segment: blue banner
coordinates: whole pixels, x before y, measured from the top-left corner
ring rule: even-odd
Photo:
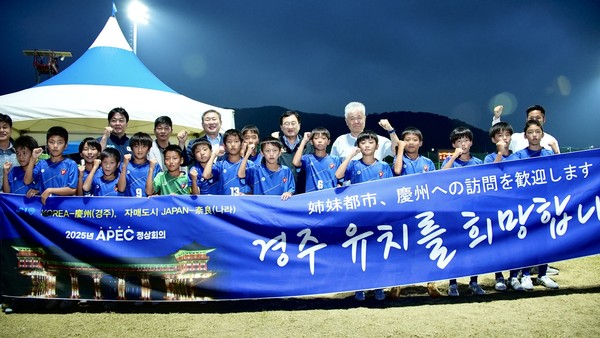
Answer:
[[[545,157],[446,170],[394,178],[294,196],[286,202],[276,196],[160,196],[149,198],[110,197],[50,197],[44,207],[39,199],[0,193],[2,295],[46,298],[195,300],[285,297],[380,288],[475,275],[552,262],[600,253],[600,149]]]

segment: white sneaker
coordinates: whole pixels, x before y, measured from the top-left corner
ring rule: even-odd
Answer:
[[[450,284],[448,290],[448,296],[457,297],[459,296],[458,285],[456,284]]]
[[[547,276],[537,277],[537,282],[541,285],[545,286],[546,288],[553,289],[558,289],[559,287],[559,285],[549,277]]]
[[[549,276],[558,275],[560,271],[557,268],[548,266],[547,268],[546,275]],[[533,274],[538,274],[539,268],[539,266],[534,266],[530,269],[530,273]]]
[[[532,281],[530,276],[526,275],[523,275],[521,278],[520,283],[524,290],[528,291],[532,291],[534,289]]]
[[[475,282],[470,282],[469,287],[470,290],[472,294],[477,295],[484,295],[485,293],[485,291],[481,288],[479,284]]]
[[[520,282],[519,283],[519,279],[515,277],[511,277],[509,280],[511,288],[516,291],[524,291],[524,289]]]
[[[507,287],[504,278],[500,277],[496,279],[495,290],[499,291],[503,291],[507,290]]]

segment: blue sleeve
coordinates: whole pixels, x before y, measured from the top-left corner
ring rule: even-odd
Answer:
[[[436,167],[434,163],[431,159],[426,157],[426,162],[427,162],[429,167],[428,170],[429,171],[435,171],[436,169]]]
[[[381,161],[381,164],[383,172],[383,178],[389,178],[394,177],[393,173],[390,166],[387,162]]]
[[[352,174],[354,169],[354,165],[357,163],[356,160],[351,160],[347,167],[345,172],[344,175],[344,180],[351,180],[352,178]]]
[[[442,163],[441,167],[443,168],[450,160],[451,156],[447,156]]]
[[[257,167],[249,165],[252,162],[248,161],[246,167],[246,172],[245,170],[246,176],[244,179],[240,178],[240,182],[245,185],[252,186],[253,184],[253,174]]]
[[[70,160],[68,164],[68,178],[67,185],[69,188],[73,188],[76,189],[78,184],[78,170],[77,165],[74,161]]]
[[[287,181],[286,192],[289,192],[293,194],[295,193],[295,181],[291,169],[287,171]]]

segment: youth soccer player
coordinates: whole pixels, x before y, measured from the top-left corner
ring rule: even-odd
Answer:
[[[216,161],[219,152],[216,148],[212,153],[211,157],[205,167],[202,175],[205,180],[215,179],[218,185],[218,194],[225,195],[239,195],[252,193],[250,187],[246,184],[242,183],[238,176],[238,170],[242,160],[241,151],[250,144],[254,144],[254,140],[249,138],[249,143],[242,142],[242,134],[235,129],[230,129],[223,134],[226,157],[222,160]],[[254,166],[254,162],[249,160],[247,164],[248,168]],[[251,133],[247,131],[247,136]],[[254,157],[251,153],[250,158]]]
[[[551,141],[547,144],[552,150],[545,149],[541,143],[544,133],[542,124],[536,120],[528,120],[525,125],[524,132],[525,137],[528,143],[528,147],[513,153],[512,155],[508,157],[508,160],[531,158],[532,157],[546,156],[561,153],[555,141]]]
[[[195,164],[189,169],[189,184],[191,188],[191,194],[196,195],[203,194],[201,195],[211,194],[213,195],[218,194],[218,186],[214,178],[205,179],[203,175],[212,154],[212,145],[207,139],[198,139],[192,146],[191,150],[195,160]]]
[[[124,155],[118,182],[118,191],[125,194],[123,196],[142,197],[147,197],[146,190],[146,181],[148,177],[148,173],[150,166],[150,162],[147,157],[152,145],[152,139],[150,134],[139,132],[134,134],[130,140],[130,145],[133,153]],[[162,171],[158,163],[153,173],[152,181],[158,173]]]
[[[497,149],[496,152],[488,154],[484,159],[484,163],[489,163],[500,162],[504,160],[513,153],[509,148],[509,146],[513,132],[513,128],[509,123],[505,122],[498,122],[491,127],[489,133],[491,140],[495,144]]]
[[[19,166],[13,167],[11,161],[6,161],[3,165],[4,172],[3,179],[3,192],[24,195],[31,197],[39,193],[37,188],[34,183],[28,185],[24,184],[24,178],[27,166],[32,159],[32,153],[34,149],[38,147],[37,141],[30,136],[26,135],[20,137],[15,141],[14,146]]]
[[[374,132],[366,129],[357,136],[356,144],[357,148],[345,158],[334,174],[339,181],[348,180],[353,184],[393,177],[391,169],[387,163],[377,159],[375,155],[378,148],[378,135]],[[385,295],[383,289],[377,289],[374,291],[376,300],[385,300]],[[361,301],[365,300],[366,296],[365,291],[357,291],[355,294],[355,299]],[[351,159],[360,153],[362,158],[355,160]]]
[[[100,155],[100,159],[95,159],[93,167],[83,185],[84,195],[99,196],[122,196],[122,193],[119,192],[117,188],[119,167],[121,154],[116,148],[105,148]],[[100,165],[102,168],[102,175],[95,175]]]
[[[419,154],[419,150],[423,143],[423,137],[421,131],[414,127],[407,127],[402,133],[400,137],[397,141],[397,152],[393,167],[394,175],[400,176],[435,171],[435,165],[432,160]],[[426,284],[428,293],[431,297],[440,297],[441,295],[435,283],[430,282]],[[393,287],[390,291],[390,298],[397,298],[400,292],[400,287]]]
[[[330,134],[327,129],[320,127],[314,129],[310,132],[305,133],[293,158],[292,162],[295,167],[300,168],[306,173],[305,192],[334,188],[337,186],[337,179],[335,173],[341,162],[340,158],[336,156],[332,156],[327,153],[327,147],[330,143]],[[310,142],[315,150],[310,154],[304,154],[305,145]]]
[[[50,158],[36,162],[42,153],[42,148],[35,148],[32,154],[33,158],[29,163],[24,178],[24,184],[30,184],[35,181],[41,193],[41,199],[42,205],[46,203],[48,197],[52,195],[67,196],[75,195],[77,186],[77,182],[78,172],[77,165],[73,160],[64,157],[63,153],[68,143],[68,133],[65,128],[58,126],[54,126],[49,129],[46,136],[46,144]]]
[[[183,163],[182,150],[178,145],[170,145],[163,151],[164,159],[164,164],[166,171],[159,172],[154,178],[154,171],[157,163],[155,159],[150,160],[150,169],[149,167],[146,183],[146,193],[149,197],[155,194],[164,195],[188,195],[191,191],[187,174],[180,169]]]
[[[419,150],[423,143],[423,139],[421,131],[419,129],[412,127],[407,127],[402,133],[398,145],[397,155],[393,167],[394,174],[400,176],[433,171],[435,170],[435,166],[432,160],[419,154]]]
[[[250,124],[243,127],[241,131],[242,139],[243,140],[242,144],[245,145],[254,144],[254,149],[252,154],[249,159],[251,161],[258,164],[262,160],[262,156],[259,150],[260,137],[260,133],[258,128],[255,124]],[[240,154],[244,154],[246,149],[243,147]]]
[[[83,185],[87,177],[91,171],[93,167],[95,159],[98,159],[101,152],[101,146],[99,142],[95,139],[91,137],[87,137],[80,142],[79,148],[79,152],[81,159],[81,164],[78,168],[79,172],[78,179],[78,183],[76,195],[79,196],[83,196]],[[102,176],[102,171],[96,171],[96,175]]]
[[[509,147],[513,133],[513,128],[508,122],[499,122],[490,127],[489,134],[491,140],[496,146],[496,151],[487,155],[484,159],[484,164],[500,162],[508,158],[512,153]],[[495,274],[495,289],[498,291],[505,291],[507,288],[506,282],[501,271]],[[517,278],[509,278],[510,285],[515,290],[521,291],[523,289]],[[499,109],[500,105],[495,108]]]
[[[542,140],[544,136],[543,127],[539,121],[535,120],[528,120],[525,125],[524,134],[528,142],[528,147],[518,151],[509,156],[507,160],[522,159],[543,156],[547,156],[559,153],[559,149],[555,141],[551,141],[547,144],[554,150],[549,150],[542,147]],[[553,280],[547,276],[548,264],[543,264],[538,266],[538,272],[537,283],[551,289],[558,289],[559,285]],[[530,276],[531,272],[531,267],[522,269],[522,276],[520,282],[521,287],[527,291],[533,290],[533,283]],[[518,270],[511,270],[510,275],[511,281],[517,278]]]
[[[470,155],[470,149],[473,144],[473,134],[471,130],[465,127],[456,127],[450,134],[450,139],[455,150],[452,155],[446,158],[442,164],[442,169],[456,168],[474,165],[478,165],[484,163],[479,159]],[[476,295],[482,295],[486,292],[478,285],[478,276],[470,276],[469,290]],[[449,281],[448,296],[459,296],[459,292],[456,278]]]
[[[246,153],[238,169],[238,177],[250,186],[254,195],[281,195],[281,200],[286,200],[290,198],[295,191],[295,183],[291,169],[284,165],[279,165],[278,160],[282,153],[283,145],[279,140],[273,137],[268,137],[260,143],[261,151],[263,158],[261,162],[252,167],[248,165],[249,158],[255,145],[251,144],[247,147]]]

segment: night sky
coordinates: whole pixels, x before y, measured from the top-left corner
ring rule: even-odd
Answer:
[[[460,119],[486,130],[490,124],[493,105],[505,104],[506,120],[521,132],[527,106],[541,103],[547,110],[546,130],[558,139],[561,147],[599,147],[600,105],[600,1],[382,1],[330,0],[323,1],[247,0],[227,1],[145,0],[150,12],[150,24],[138,28],[138,57],[154,74],[176,91],[197,100],[222,107],[241,108],[277,105],[310,113],[342,114],[346,103],[357,100],[366,104],[368,113],[396,111],[425,111]],[[46,2],[23,0],[0,2],[0,41],[2,51],[0,95],[32,87],[35,81],[31,58],[22,54],[22,49],[50,49],[73,52],[74,57],[60,64],[64,68],[81,56],[93,42],[111,14],[112,1],[53,0]],[[117,18],[127,38],[131,33],[131,23],[126,14],[127,1],[117,1]]]

